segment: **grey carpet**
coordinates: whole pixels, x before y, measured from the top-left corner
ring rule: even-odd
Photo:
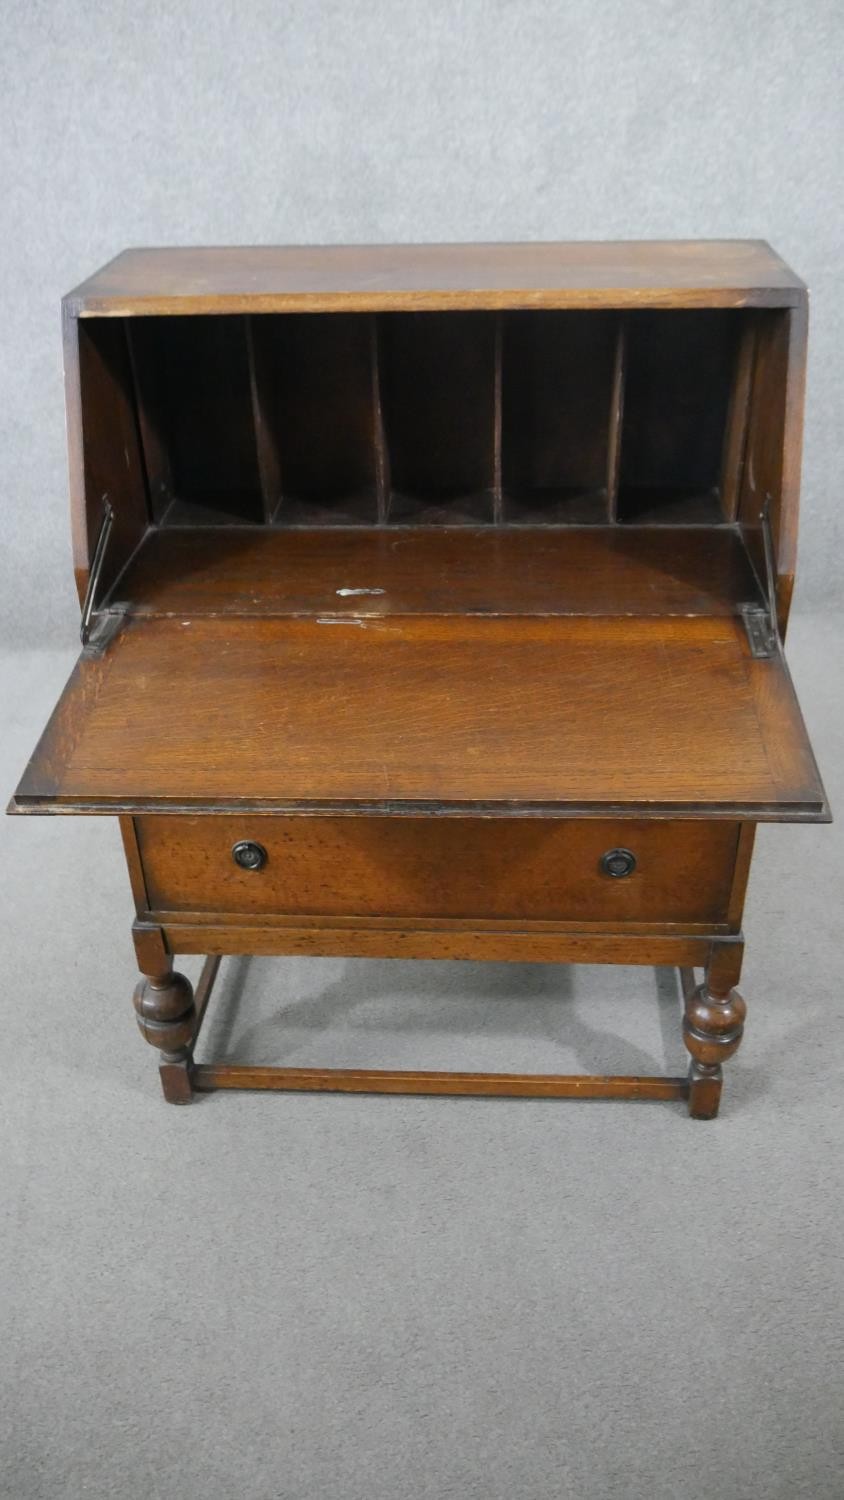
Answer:
[[[840,1500],[844,1379],[842,1241],[841,848],[844,827],[762,829],[748,903],[744,990],[751,1006],[744,1049],[729,1067],[723,1115],[715,1124],[689,1122],[681,1105],[218,1095],[182,1111],[161,1102],[152,1052],[137,1036],[132,1015],[131,905],[117,831],[110,819],[2,819],[3,1185],[0,1494],[15,1500],[97,1497],[377,1500],[549,1500],[556,1496],[683,1500]],[[684,1068],[674,981],[651,971],[303,960],[226,961],[204,1046],[255,1059],[414,1066],[636,1071]],[[833,805],[844,819],[844,619],[797,618],[789,651]],[[2,789],[10,793],[73,654],[21,653],[3,659]]]

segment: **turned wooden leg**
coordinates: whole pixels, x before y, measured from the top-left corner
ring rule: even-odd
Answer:
[[[193,1094],[191,1073],[193,1065],[191,1046],[195,1032],[197,1018],[192,986],[185,976],[168,969],[163,973],[144,976],[134,992],[134,1004],[139,1028],[146,1041],[161,1050],[160,1075],[165,1099],[171,1103],[190,1103]]]
[[[696,987],[689,985],[684,977],[685,1009],[683,1028],[685,1045],[692,1058],[689,1076],[689,1114],[695,1119],[711,1119],[718,1115],[722,1086],[722,1063],[736,1052],[742,1039],[746,1008],[745,1001],[734,986],[740,975],[742,944],[731,944],[715,950],[703,983]]]

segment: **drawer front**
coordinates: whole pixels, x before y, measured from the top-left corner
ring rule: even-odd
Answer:
[[[249,916],[332,916],[506,919],[546,921],[716,923],[726,921],[740,825],[724,822],[633,820],[573,820],[336,816],[147,816],[135,820],[150,909]],[[260,846],[237,856],[260,867],[244,869],[232,852],[242,844]],[[605,857],[618,850],[631,853],[635,862],[630,873],[620,873],[630,861]]]

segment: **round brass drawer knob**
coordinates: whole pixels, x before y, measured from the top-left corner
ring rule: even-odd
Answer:
[[[622,848],[616,848],[607,851],[601,858],[600,867],[603,873],[614,878],[623,878],[630,875],[636,868],[636,858],[630,850]]]
[[[253,871],[259,870],[267,863],[267,851],[261,844],[255,841],[238,841],[232,848],[232,856],[235,863],[244,870]]]

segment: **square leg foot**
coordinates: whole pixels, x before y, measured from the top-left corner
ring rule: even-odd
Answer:
[[[162,1058],[159,1070],[163,1094],[166,1101],[172,1104],[188,1104],[192,1102],[194,1095],[192,1076],[193,1068],[192,1059],[173,1060]]]
[[[689,1075],[688,1111],[691,1118],[705,1120],[716,1118],[719,1111],[723,1079],[721,1065],[692,1062]]]

